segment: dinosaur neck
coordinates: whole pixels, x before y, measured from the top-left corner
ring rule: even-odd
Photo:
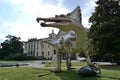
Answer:
[[[74,28],[74,32],[75,30],[77,37],[77,41],[76,39],[77,43],[76,41],[76,47],[77,47],[76,51],[80,51],[81,53],[81,51],[85,52],[86,50],[86,44],[87,36],[85,30],[82,25],[80,27]]]

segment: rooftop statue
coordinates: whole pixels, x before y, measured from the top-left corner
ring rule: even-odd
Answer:
[[[39,24],[43,27],[52,27],[57,28],[61,30],[67,32],[65,31],[69,31],[71,30],[75,32],[76,34],[76,47],[74,49],[70,50],[70,53],[77,53],[84,52],[87,64],[90,66],[92,66],[92,65],[89,54],[88,49],[88,44],[87,46],[88,40],[85,28],[83,27],[81,19],[81,11],[79,6],[75,8],[72,12],[65,15],[61,14],[63,15],[56,15],[55,17],[45,18],[39,18],[39,16],[36,20],[38,21],[36,22],[45,21]],[[53,23],[50,23],[51,22]]]

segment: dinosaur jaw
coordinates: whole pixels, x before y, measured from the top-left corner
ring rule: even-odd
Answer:
[[[53,23],[46,23],[44,22],[40,24],[42,27],[54,27],[58,28],[63,26],[67,26],[66,27],[71,25],[73,24],[69,22],[63,23],[65,22]]]
[[[45,22],[70,22],[72,21],[66,18],[62,18],[58,17],[59,18],[54,17],[56,18],[37,18],[36,21],[38,22],[42,20]]]
[[[40,21],[45,21],[39,24],[43,27],[52,27],[61,29],[63,25],[65,27],[66,26],[67,27],[71,27],[69,26],[73,25],[71,20],[67,18],[63,18],[57,17],[59,18],[38,18],[36,19],[38,23]]]

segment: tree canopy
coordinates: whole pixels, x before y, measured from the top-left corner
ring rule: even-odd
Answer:
[[[23,44],[20,40],[20,37],[12,36],[13,35],[9,35],[5,37],[8,38],[2,43],[1,44],[2,48],[1,49],[1,58],[3,59],[8,56],[10,55],[14,55],[19,53],[23,53]]]
[[[89,22],[92,23],[92,24],[90,28],[89,35],[89,39],[91,39],[91,42],[93,46],[93,49],[97,52],[95,53],[106,54],[110,54],[112,53],[114,55],[118,55],[119,52],[120,54],[120,21],[119,23],[120,19],[120,1],[118,0],[98,0],[97,2],[96,0],[97,7],[96,5],[95,11],[89,19]]]

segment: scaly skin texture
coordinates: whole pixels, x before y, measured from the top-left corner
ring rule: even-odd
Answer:
[[[92,64],[90,60],[90,59],[87,47],[88,47],[87,42],[88,41],[86,32],[81,22],[81,11],[79,6],[75,8],[72,12],[65,15],[58,15],[60,16],[56,15],[55,17],[49,18],[39,18],[39,17],[36,19],[38,23],[41,19],[43,21],[45,22],[41,23],[41,26],[44,27],[52,27],[57,28],[61,30],[66,32],[67,31],[71,31],[69,30],[75,31],[77,37],[76,40],[76,48],[75,48],[72,50],[70,50],[70,53],[77,53],[84,52],[86,59],[88,65],[91,66]],[[46,23],[48,22],[55,22],[53,23]]]

